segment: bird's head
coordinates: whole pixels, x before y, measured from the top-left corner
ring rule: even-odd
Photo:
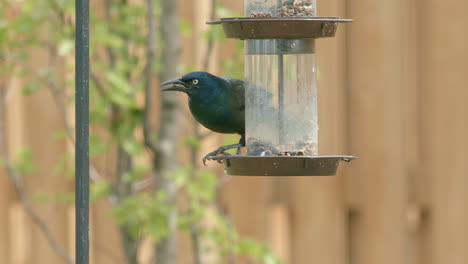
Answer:
[[[211,74],[206,72],[191,72],[179,78],[171,80],[166,81],[161,83],[162,91],[178,91],[186,93],[190,96],[199,94],[210,93],[211,89],[215,89],[219,84],[218,82],[223,80],[222,79]]]

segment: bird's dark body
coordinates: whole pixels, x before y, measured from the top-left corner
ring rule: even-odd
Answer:
[[[205,91],[200,91],[189,96],[189,107],[192,114],[197,121],[205,127],[215,132],[222,133],[232,133],[245,134],[245,104],[244,95],[245,91],[244,86],[244,82],[240,80],[227,78],[221,78],[214,76],[210,76],[210,80],[207,80],[208,84],[212,88],[199,88]]]
[[[236,133],[241,135],[239,143],[220,147],[216,150],[207,154],[203,159],[203,164],[207,160],[222,154],[227,155],[226,150],[233,148],[237,148],[237,154],[240,154],[240,148],[245,145],[245,82],[241,80],[230,78],[224,78],[215,76],[206,72],[192,72],[177,79],[166,81],[160,85],[164,87],[161,91],[178,91],[186,93],[188,96],[190,110],[194,118],[205,127],[215,132],[222,133]],[[271,99],[272,95],[264,90],[255,86],[249,88],[261,89],[255,92],[265,93],[260,96],[267,101]]]
[[[167,81],[161,85],[163,86],[171,84],[171,86],[162,90],[169,91],[171,90],[185,92],[188,96],[190,110],[195,119],[201,124],[212,131],[220,133],[237,133],[241,135],[245,135],[245,92],[244,81],[231,78],[224,78],[215,76],[206,72],[193,72],[174,80]]]

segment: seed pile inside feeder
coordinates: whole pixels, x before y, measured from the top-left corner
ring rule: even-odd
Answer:
[[[300,144],[286,144],[278,146],[274,146],[273,144],[254,137],[249,137],[247,141],[248,143],[247,151],[249,155],[262,156],[276,156],[274,155],[282,156],[308,156],[317,154],[317,146],[316,142],[310,141],[301,142]],[[279,150],[282,149],[283,151]]]
[[[283,3],[283,5],[278,8],[277,12],[279,17],[301,16],[313,16],[315,11],[313,6],[312,3],[313,0],[288,0]]]

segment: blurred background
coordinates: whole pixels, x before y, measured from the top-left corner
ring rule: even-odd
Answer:
[[[205,70],[218,75],[243,78],[243,41],[225,39],[220,26],[207,26],[204,22],[221,17],[243,16],[243,1],[216,0],[177,1],[165,0],[104,0],[91,2],[91,156],[92,160],[91,263],[189,263],[396,264],[468,264],[468,164],[468,108],[465,103],[468,98],[467,1],[408,0],[387,1],[379,0],[317,0],[318,15],[353,18],[355,23],[340,25],[336,38],[318,40],[317,52],[319,75],[319,151],[321,155],[341,154],[359,156],[358,160],[342,165],[336,177],[231,177],[224,175],[222,166],[211,161],[206,168],[201,163],[201,157],[221,144],[236,142],[238,136],[219,136],[198,126],[189,113],[185,96],[176,94],[159,95],[159,82],[195,70]],[[73,263],[74,245],[73,169],[74,163],[74,2],[62,0],[36,1],[0,0],[0,263],[19,264],[46,263]]]

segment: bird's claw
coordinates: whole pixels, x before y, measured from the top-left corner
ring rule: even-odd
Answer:
[[[205,166],[207,166],[206,163],[207,160],[214,160],[212,159],[216,156],[222,155],[227,156],[232,155],[226,152],[222,149],[218,149],[218,150],[211,152],[207,154],[203,157],[202,161]],[[219,163],[224,163],[224,160],[222,159],[217,159],[216,161]]]
[[[206,155],[205,155],[202,160],[202,161],[205,167],[206,165],[207,167],[206,162],[207,160],[211,160],[212,158],[212,156]]]
[[[238,143],[240,144],[234,144],[230,145],[222,146],[215,150],[216,151],[211,152],[204,156],[202,160],[204,165],[206,166],[206,160],[211,160],[216,156],[222,155],[227,156],[232,155],[226,152],[228,149],[238,148],[237,154],[238,153],[240,153],[238,149],[242,147],[242,144]],[[225,161],[222,159],[217,159],[218,163],[222,163]]]

